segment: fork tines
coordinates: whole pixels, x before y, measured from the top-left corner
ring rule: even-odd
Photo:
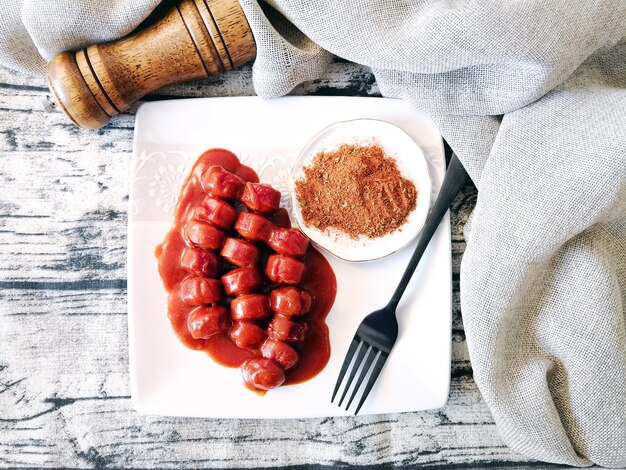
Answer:
[[[388,352],[383,351],[373,346],[362,340],[357,333],[352,341],[341,368],[339,376],[332,395],[331,402],[334,402],[336,396],[342,383],[347,371],[351,370],[337,406],[341,407],[342,403],[354,380],[358,372],[358,377],[346,406],[345,409],[348,410],[365,379],[370,374],[354,413],[356,415],[365,401],[378,377],[388,357]]]

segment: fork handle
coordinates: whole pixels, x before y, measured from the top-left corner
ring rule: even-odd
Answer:
[[[417,266],[431,239],[438,227],[443,217],[458,194],[463,186],[469,181],[469,176],[462,165],[457,156],[453,153],[440,190],[431,212],[426,221],[418,243],[400,282],[387,307],[396,308]]]

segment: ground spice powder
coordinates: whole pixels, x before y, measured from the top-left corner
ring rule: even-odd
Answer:
[[[345,233],[354,239],[362,235],[371,238],[377,238],[392,232],[405,224],[411,211],[416,208],[417,191],[413,182],[403,177],[397,167],[395,160],[386,156],[383,149],[379,144],[365,145],[343,144],[335,150],[318,153],[312,160],[311,164],[303,169],[304,176],[296,181],[296,192],[305,224],[323,230],[333,228]]]

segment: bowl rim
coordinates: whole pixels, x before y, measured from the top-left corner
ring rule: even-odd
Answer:
[[[313,245],[318,249],[340,260],[352,263],[364,263],[383,259],[401,251],[415,241],[422,231],[429,214],[430,210],[432,194],[432,177],[430,167],[423,148],[412,136],[398,125],[392,122],[380,119],[370,118],[354,118],[335,122],[324,127],[310,138],[304,145],[293,162],[289,171],[288,184],[292,206],[293,215],[296,220],[299,229],[308,237]],[[422,199],[422,203],[427,206],[425,214],[416,226],[415,233],[410,239],[400,246],[385,254],[373,258],[355,259],[346,258],[339,255],[327,247],[315,241],[307,234],[307,230],[312,230],[303,222],[301,215],[300,205],[297,199],[295,187],[295,172],[305,166],[301,162],[303,155],[312,145],[312,144],[331,128],[341,125],[361,121],[370,121],[378,123],[383,123],[393,127],[408,137],[421,152],[420,158],[424,160],[428,184],[427,191],[420,190],[420,197],[424,192],[426,200]],[[391,157],[398,161],[399,159],[395,157]],[[415,184],[415,179],[411,179]]]

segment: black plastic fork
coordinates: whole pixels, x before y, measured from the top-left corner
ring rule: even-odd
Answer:
[[[397,339],[398,333],[398,325],[396,317],[396,308],[420,260],[442,219],[460,190],[469,179],[468,175],[456,155],[452,155],[440,192],[426,221],[418,243],[399,284],[390,301],[385,307],[370,314],[361,322],[347,352],[331,399],[333,403],[348,369],[350,373],[338,404],[340,407],[357,374],[357,379],[345,409],[348,410],[370,370],[369,378],[362,393],[354,414],[358,413],[373,387]]]

